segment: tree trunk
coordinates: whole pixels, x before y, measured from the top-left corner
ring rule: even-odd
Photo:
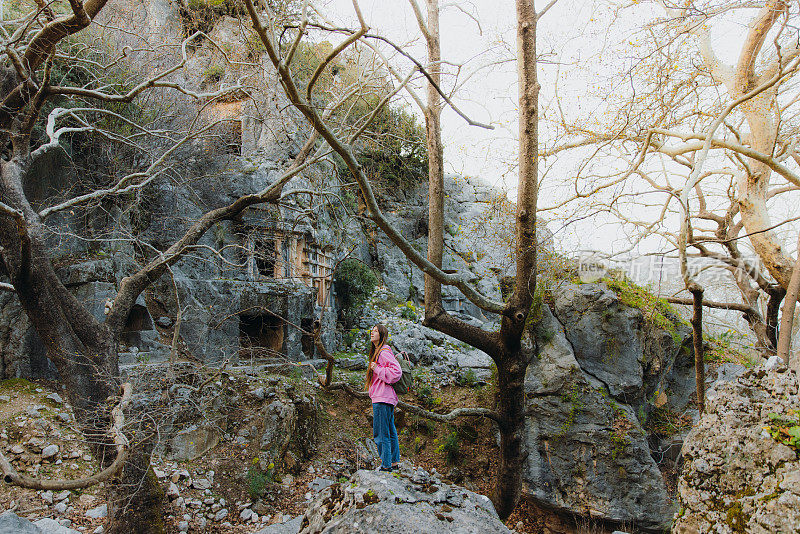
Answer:
[[[527,365],[536,352],[535,342],[526,351],[522,341],[536,286],[536,209],[538,193],[538,101],[539,85],[537,80],[536,35],[537,16],[533,0],[516,0],[519,90],[519,174],[516,215],[516,274],[515,287],[503,316],[499,336],[504,349],[494,358],[498,368],[498,403],[497,410],[501,417],[500,431],[501,439],[495,503],[500,519],[507,519],[519,501],[522,488],[522,476],[525,454],[523,447],[524,430],[526,425],[524,379]]]
[[[528,361],[521,350],[507,354],[498,365],[498,375],[497,412],[502,417],[499,425],[500,439],[499,459],[494,500],[495,507],[500,518],[504,520],[510,516],[521,497],[523,468],[526,457],[523,445],[525,424],[525,411],[526,407],[524,387],[525,373]]]
[[[693,337],[693,343],[696,377],[696,391],[697,403],[700,413],[704,413],[705,403],[705,372],[703,348],[702,311],[703,289],[697,287],[690,290],[693,297],[693,313],[691,322]]]
[[[769,296],[766,313],[766,335],[768,344],[766,348],[768,353],[775,354],[777,350],[779,333],[779,314],[782,302],[786,294],[786,290],[779,286],[771,286],[767,292]]]
[[[429,187],[428,260],[440,269],[442,265],[444,238],[444,214],[443,151],[441,136],[441,98],[436,88],[430,81],[427,85],[427,102],[425,112],[427,153],[428,157]],[[441,76],[441,62],[438,0],[427,0],[427,21],[426,38],[428,53],[428,64],[427,69],[434,83],[440,86]],[[425,315],[427,320],[436,314],[441,304],[441,284],[430,275],[425,275]]]
[[[782,249],[780,238],[770,229],[771,223],[767,206],[767,194],[772,170],[764,163],[749,158],[747,172],[739,173],[738,196],[741,218],[753,247],[768,271],[783,288],[787,290],[792,270],[791,262]],[[767,39],[769,31],[786,10],[788,4],[781,0],[769,0],[749,26],[747,36],[738,60],[733,81],[729,88],[729,95],[735,99],[748,94],[755,86],[759,77],[755,71],[756,59]],[[740,107],[750,129],[750,147],[764,154],[773,154],[778,131],[777,124],[777,87],[773,87],[756,96]]]
[[[780,329],[780,333],[777,345],[777,355],[780,356],[787,365],[789,364],[791,343],[791,338],[794,314],[800,288],[800,236],[798,239],[798,246],[797,259],[791,277],[784,302],[782,313]]]

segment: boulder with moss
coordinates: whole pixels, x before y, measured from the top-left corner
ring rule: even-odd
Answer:
[[[681,534],[712,532],[727,534],[743,532],[758,534],[800,531],[800,383],[794,371],[766,370],[762,367],[749,370],[732,382],[718,384],[708,392],[705,413],[689,434],[683,446],[684,467],[678,486],[680,505],[672,531]]]
[[[691,382],[690,329],[662,303],[642,289],[627,283],[622,288],[612,282],[592,284],[562,283],[558,291],[537,291],[530,327],[540,349],[539,357],[529,364],[525,383],[530,416],[526,428],[527,457],[524,474],[525,494],[533,503],[567,517],[582,516],[613,526],[633,525],[640,531],[660,532],[668,527],[676,507],[655,457],[661,456],[649,446],[653,438],[652,418],[659,410],[653,401],[664,384]],[[686,409],[686,397],[671,399],[678,411]]]

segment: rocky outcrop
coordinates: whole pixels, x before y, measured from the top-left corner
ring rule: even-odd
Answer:
[[[470,533],[501,534],[510,532],[498,518],[491,501],[486,497],[457,486],[444,484],[440,480],[421,469],[411,469],[406,467],[396,474],[362,470],[356,472],[347,483],[335,483],[320,491],[312,501],[303,517],[288,524],[270,526],[260,534],[295,533],[305,534],[328,533],[376,533],[397,534],[409,532],[424,532],[432,534]],[[292,529],[297,524],[300,530]]]
[[[773,417],[797,419],[800,406],[800,391],[798,377],[794,372],[758,368],[748,371],[734,381],[719,384],[708,392],[705,413],[689,434],[683,447],[684,467],[678,486],[680,507],[672,532],[683,534],[696,534],[713,531],[722,534],[745,532],[759,534],[800,531],[800,452],[774,439],[769,427],[777,427]]]
[[[292,471],[300,461],[308,460],[315,451],[317,443],[317,402],[313,396],[299,391],[290,379],[274,375],[264,379],[265,369],[235,368],[201,387],[205,379],[191,363],[173,363],[174,382],[171,386],[170,404],[164,411],[160,428],[161,438],[157,450],[170,460],[189,461],[202,456],[223,442],[232,442],[238,445],[249,445],[258,451],[265,466],[271,463],[280,471]],[[166,364],[158,364],[123,370],[124,377],[133,381],[133,387],[155,403],[162,392],[154,388],[160,384],[160,378],[168,372]]]
[[[615,293],[602,284],[566,285],[555,290],[555,314],[543,303],[533,330],[541,351],[539,357],[529,365],[525,383],[531,415],[528,419],[526,441],[528,455],[524,476],[525,492],[537,505],[569,515],[584,515],[613,525],[627,524],[648,531],[661,531],[668,526],[675,508],[652,454],[642,422],[652,407],[646,400],[674,373],[686,370],[674,364],[690,331],[678,323],[672,333],[655,329],[645,321],[640,310],[623,305]]]

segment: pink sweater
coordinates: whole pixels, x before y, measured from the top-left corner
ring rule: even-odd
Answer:
[[[396,406],[398,402],[398,398],[396,393],[390,384],[397,382],[401,377],[402,371],[390,347],[384,345],[381,349],[378,355],[376,368],[373,371],[373,377],[372,382],[369,387],[369,395],[373,403],[382,402]]]

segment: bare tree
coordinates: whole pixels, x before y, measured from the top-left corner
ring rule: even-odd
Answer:
[[[634,251],[640,243],[657,235],[663,245],[678,254],[685,289],[698,295],[699,281],[685,268],[687,259],[706,259],[705,268],[726,272],[741,295],[741,302],[721,302],[709,297],[708,287],[702,302],[707,307],[740,311],[756,336],[758,349],[776,351],[780,304],[788,286],[792,262],[782,247],[780,232],[791,231],[794,218],[787,208],[796,202],[798,186],[794,137],[796,131],[797,33],[791,21],[796,15],[796,6],[779,1],[744,6],[734,2],[678,7],[671,3],[654,2],[662,8],[620,46],[638,55],[640,60],[612,74],[626,80],[629,90],[619,84],[599,126],[591,126],[572,116],[557,96],[551,108],[548,124],[556,134],[556,141],[541,152],[549,162],[568,151],[578,154],[581,162],[568,186],[575,192],[542,209],[569,217],[608,217],[621,223]],[[709,32],[719,21],[734,16],[749,21],[735,65],[726,66],[715,52]],[[689,305],[693,300],[681,295],[668,299],[673,302]],[[624,9],[637,9],[629,5],[614,14],[623,22]]]
[[[368,215],[401,251],[430,278],[438,284],[456,286],[471,301],[483,309],[502,315],[500,331],[489,332],[460,321],[445,311],[436,296],[427,294],[432,285],[426,282],[426,324],[486,352],[492,357],[498,368],[498,402],[494,415],[499,427],[501,438],[496,503],[500,517],[507,517],[516,505],[521,494],[525,413],[524,377],[528,363],[536,354],[536,345],[533,335],[526,326],[536,284],[536,236],[535,232],[537,188],[538,131],[537,127],[539,86],[536,77],[536,26],[539,16],[530,0],[517,0],[517,26],[520,114],[519,184],[516,210],[516,287],[508,303],[495,302],[485,297],[468,284],[462,273],[446,274],[434,262],[423,256],[388,222],[377,203],[372,187],[351,146],[336,135],[310,102],[313,83],[308,85],[304,94],[300,91],[291,70],[291,54],[282,55],[275,43],[275,37],[262,21],[262,15],[251,0],[245,0],[253,24],[291,102],[329,145],[343,160],[364,197]],[[360,28],[345,32],[347,36],[322,63],[320,70],[339,53],[358,39],[369,39],[368,27],[355,0],[353,4],[360,22]],[[441,207],[434,198],[429,206],[432,220],[441,216]],[[437,255],[436,245],[429,245],[429,257],[436,261]],[[302,26],[294,35],[297,42],[303,38]],[[428,243],[434,240],[432,224]],[[425,26],[430,30],[431,18]],[[428,72],[428,81],[435,85]]]

